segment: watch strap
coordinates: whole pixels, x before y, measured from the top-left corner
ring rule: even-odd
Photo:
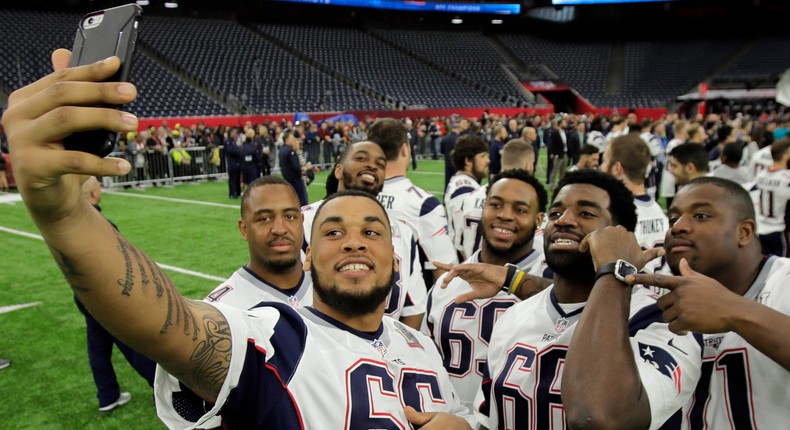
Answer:
[[[600,266],[595,275],[595,281],[596,281],[601,277],[608,274],[614,274],[616,267],[617,262],[611,262]]]

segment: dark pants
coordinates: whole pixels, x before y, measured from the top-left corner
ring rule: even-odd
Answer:
[[[228,163],[228,177],[229,197],[240,197],[241,193],[240,185],[241,177],[241,166],[237,164]]]
[[[112,363],[112,351],[113,345],[117,346],[131,366],[148,382],[149,386],[153,387],[156,365],[153,361],[132,349],[117,339],[104,329],[89,313],[75,296],[75,301],[78,308],[85,317],[87,329],[87,345],[89,362],[97,390],[97,397],[99,401],[99,407],[104,407],[116,401],[120,395],[120,389]]]
[[[322,142],[323,152],[323,163],[325,164],[329,164],[333,162],[333,154],[334,150],[332,141],[324,141]]]
[[[245,185],[249,185],[253,181],[260,176],[257,164],[253,163],[244,163],[241,168],[241,180]]]

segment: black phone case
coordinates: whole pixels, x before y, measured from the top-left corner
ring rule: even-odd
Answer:
[[[121,65],[117,73],[107,80],[111,82],[129,82],[138,30],[137,26],[143,9],[134,3],[87,14],[80,21],[73,46],[70,67],[94,63],[114,55],[120,57]],[[115,142],[116,133],[108,130],[92,130],[75,133],[66,137],[63,142],[65,149],[82,151],[104,157],[112,152]],[[85,29],[82,24],[90,17],[99,15],[103,13],[102,23],[96,27]],[[120,106],[105,106],[107,107],[120,108]]]

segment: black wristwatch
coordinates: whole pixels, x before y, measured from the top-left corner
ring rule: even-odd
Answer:
[[[616,279],[626,284],[625,277],[628,275],[633,275],[638,273],[638,269],[630,263],[621,259],[619,259],[612,263],[605,264],[600,267],[596,273],[595,278],[596,282],[601,276],[612,273]]]

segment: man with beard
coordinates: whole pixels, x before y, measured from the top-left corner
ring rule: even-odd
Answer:
[[[670,227],[665,240],[666,259],[674,275],[638,275],[626,280],[671,290],[657,301],[672,331],[704,333],[704,351],[701,377],[692,401],[684,409],[684,428],[699,429],[738,428],[784,428],[787,423],[787,408],[790,403],[790,343],[790,295],[787,288],[787,275],[790,268],[790,259],[763,255],[756,233],[755,213],[751,198],[741,185],[721,178],[705,177],[691,181],[677,193],[668,211]]]
[[[128,161],[62,149],[61,138],[89,127],[125,132],[137,129],[138,119],[129,113],[92,107],[100,105],[121,105],[135,100],[136,88],[129,83],[103,82],[115,74],[121,65],[117,56],[83,67],[67,68],[71,54],[66,50],[56,50],[51,57],[56,72],[12,93],[3,120],[17,174],[17,184],[27,208],[70,286],[82,302],[112,334],[163,366],[155,387],[160,418],[170,427],[201,426],[214,415],[222,415],[224,428],[389,428],[413,424],[426,429],[471,428],[459,403],[436,350],[426,346],[431,339],[383,315],[384,299],[389,292],[394,262],[388,217],[379,203],[365,193],[349,191],[329,198],[318,212],[305,263],[313,271],[314,307],[295,310],[281,303],[269,302],[250,310],[186,299],[149,256],[129,243],[81,195],[83,175],[122,176],[132,169]],[[63,98],[49,97],[56,90]],[[367,384],[375,378],[381,385]],[[68,119],[56,113],[69,112]]]
[[[492,329],[497,318],[509,307],[520,301],[517,297],[502,290],[495,297],[457,304],[453,301],[459,294],[471,291],[469,284],[461,279],[454,279],[445,289],[435,286],[429,291],[426,324],[422,331],[432,336],[443,357],[443,361],[462,403],[474,411],[474,399],[482,380],[480,370],[485,363]],[[492,178],[482,211],[481,227],[484,246],[471,255],[467,263],[485,263],[497,265],[511,264],[525,272],[542,258],[543,250],[533,248],[533,240],[538,226],[542,221],[547,201],[547,195],[543,186],[524,169],[504,170]],[[440,277],[436,285],[440,286],[442,281]],[[532,146],[525,144],[531,151]]]
[[[395,257],[398,263],[393,277],[392,290],[385,306],[385,315],[395,318],[415,329],[420,328],[425,310],[426,289],[414,239],[406,225],[399,222],[392,222],[392,237]],[[338,191],[355,190],[367,192],[375,196],[381,191],[384,181],[384,173],[387,163],[382,149],[375,142],[363,141],[351,145],[340,156],[332,176],[337,182],[336,190],[328,191],[328,196]],[[305,242],[310,245],[310,233],[316,212],[323,200],[303,207]]]
[[[421,253],[427,257],[421,259],[427,284],[432,285],[441,273],[430,263],[434,261],[445,261],[449,263],[458,263],[454,250],[454,246],[447,230],[447,220],[444,208],[436,197],[414,184],[405,176],[410,158],[410,147],[405,130],[400,120],[389,118],[380,118],[370,126],[369,139],[379,145],[387,158],[384,187],[377,197],[393,219],[407,224],[418,244]]]
[[[642,251],[631,232],[637,223],[632,194],[615,178],[593,169],[568,173],[555,190],[544,234],[544,252],[549,266],[554,272],[554,285],[539,292],[529,284],[520,281],[521,271],[485,264],[470,265],[448,274],[448,279],[460,274],[475,289],[498,286],[531,298],[510,307],[494,326],[487,358],[489,364],[483,370],[483,386],[476,399],[478,421],[488,428],[561,428],[566,420],[569,427],[618,428],[657,428],[664,424],[679,425],[680,409],[689,399],[700,374],[701,345],[691,334],[674,335],[662,318],[654,297],[646,288],[626,286],[623,280],[626,273],[635,272],[659,253],[657,249]]]
[[[250,258],[249,262],[211,292],[204,300],[211,302],[220,302],[248,310],[262,301],[276,301],[288,304],[294,307],[307,306],[312,303],[312,282],[302,269],[301,246],[303,241],[302,218],[299,201],[293,188],[286,180],[278,176],[265,176],[254,180],[243,193],[241,204],[241,217],[238,221],[238,228],[243,238],[248,244]]]
[[[446,188],[443,200],[448,224],[448,232],[455,245],[456,249],[460,247],[461,237],[463,233],[464,221],[461,207],[466,196],[480,188],[480,182],[488,176],[489,157],[488,146],[485,141],[474,135],[467,135],[459,137],[451,154],[452,161],[456,168],[456,172],[451,178]]]

